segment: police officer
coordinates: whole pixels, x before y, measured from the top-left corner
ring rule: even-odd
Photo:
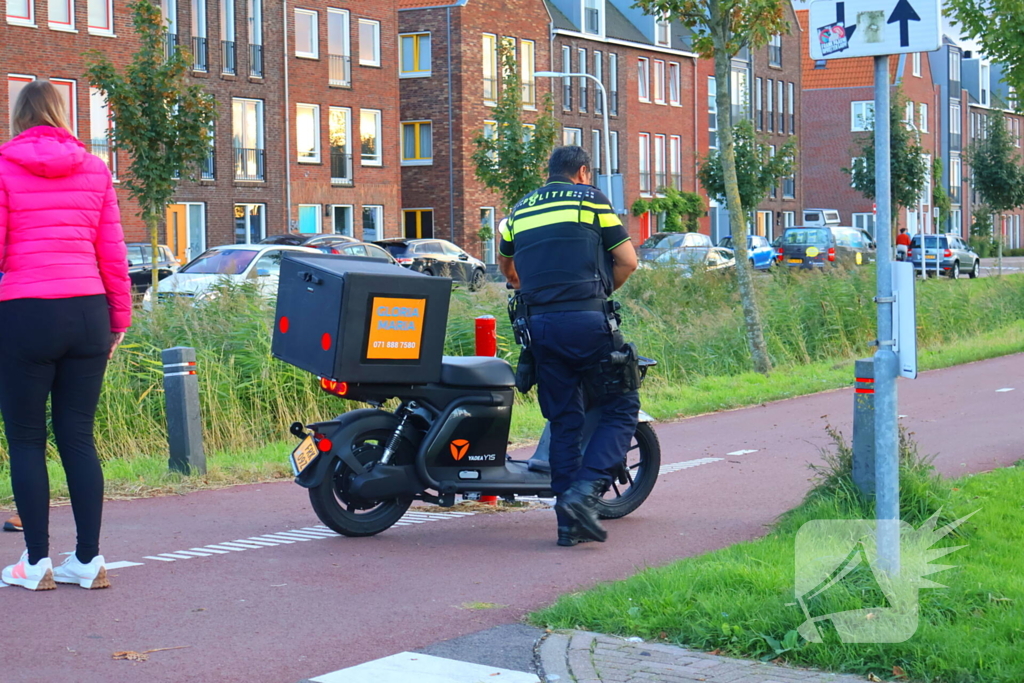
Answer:
[[[557,494],[558,546],[572,546],[587,540],[606,541],[607,533],[598,520],[596,505],[626,454],[638,421],[639,399],[636,390],[601,397],[601,420],[585,451],[581,454],[581,434],[584,423],[583,383],[585,373],[618,349],[606,299],[637,269],[637,258],[628,234],[605,196],[591,184],[591,161],[588,153],[576,145],[556,148],[549,160],[549,179],[544,186],[524,197],[513,209],[500,234],[499,263],[501,271],[513,288],[518,289],[528,310],[531,347],[535,360],[540,407],[551,428],[550,459],[553,491]]]

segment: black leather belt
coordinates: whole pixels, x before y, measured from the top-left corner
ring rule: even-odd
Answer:
[[[595,311],[604,313],[608,312],[608,302],[604,299],[589,299],[583,300],[560,302],[556,302],[545,304],[527,306],[528,315],[557,312]]]

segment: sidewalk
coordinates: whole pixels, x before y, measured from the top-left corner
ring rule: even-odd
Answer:
[[[833,674],[707,654],[665,644],[639,642],[590,632],[570,631],[549,633],[538,645],[538,663],[542,680],[548,683],[696,683],[862,683],[866,679],[859,676]]]

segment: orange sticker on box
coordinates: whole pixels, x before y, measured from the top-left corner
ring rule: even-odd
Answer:
[[[371,304],[370,328],[366,352],[366,359],[393,360],[416,360],[420,358],[426,298],[405,298],[373,297]]]

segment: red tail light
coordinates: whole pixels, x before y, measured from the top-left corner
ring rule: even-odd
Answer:
[[[950,249],[946,249],[943,254],[944,258],[948,258],[952,256],[952,253]]]
[[[777,249],[777,255],[780,260],[784,257],[784,249],[780,247],[780,248]]]
[[[401,258],[396,258],[396,260],[399,264],[406,265],[412,264],[414,259],[412,258],[405,258],[399,257]]]
[[[333,448],[333,444],[330,439],[321,434],[314,434],[314,440],[316,444],[319,451],[324,452],[329,452]]]
[[[320,378],[320,388],[327,392],[337,396],[343,397],[347,395],[348,387],[347,382],[340,382],[326,378]]]
[[[835,249],[834,247],[830,247],[827,253],[827,257],[828,261],[833,262],[835,261]]]

